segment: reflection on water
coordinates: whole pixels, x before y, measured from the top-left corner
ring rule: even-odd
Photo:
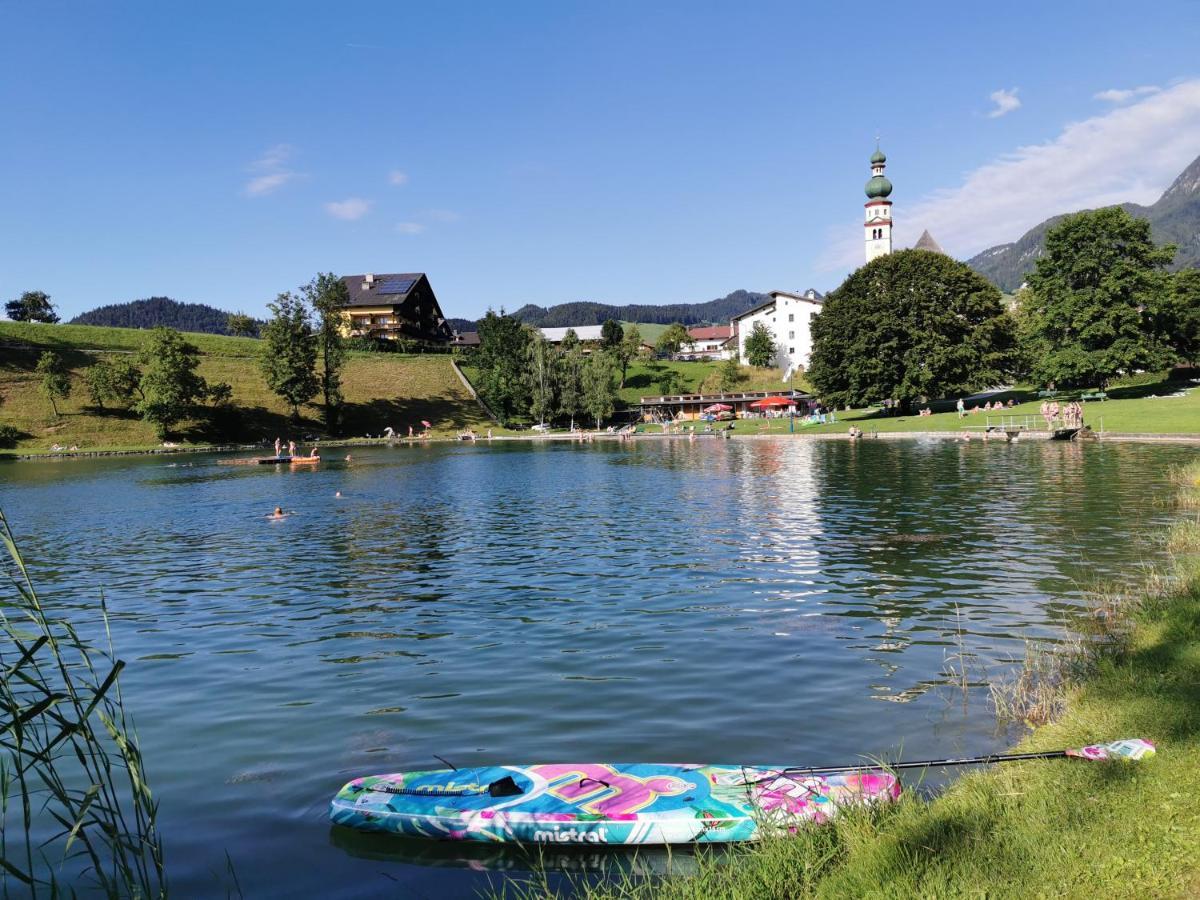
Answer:
[[[440,896],[473,895],[487,871],[520,869],[519,856],[443,847],[380,844],[328,831],[325,808],[333,792],[353,775],[428,766],[436,753],[460,765],[581,760],[835,764],[901,752],[909,758],[987,751],[999,745],[981,689],[964,705],[949,695],[948,659],[963,657],[975,683],[1021,652],[1024,636],[1055,636],[1095,580],[1132,576],[1151,547],[1134,538],[1168,517],[1166,468],[1193,455],[1189,448],[872,441],[853,443],[779,440],[373,448],[309,471],[218,464],[216,459],[104,461],[14,465],[0,469],[0,497],[47,600],[94,624],[94,599],[102,589],[113,612],[114,641],[129,665],[124,682],[161,806],[174,887],[186,895],[220,890],[226,849],[248,894],[403,889]],[[277,523],[263,517],[278,504],[293,514]]]

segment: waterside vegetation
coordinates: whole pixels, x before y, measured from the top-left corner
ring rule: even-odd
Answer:
[[[165,897],[167,888],[162,844],[157,828],[157,804],[150,791],[133,724],[124,707],[120,687],[123,661],[46,608],[36,592],[5,517],[0,511],[0,543],[6,588],[0,610],[0,773],[0,891],[5,896],[69,896],[86,887],[105,897]],[[107,635],[107,614],[102,598],[96,609],[103,634]]]
[[[1059,718],[1032,731],[1018,749],[1043,750],[1135,735],[1157,742],[1159,754],[1141,763],[1083,764],[1072,760],[1018,763],[967,774],[931,802],[910,794],[892,807],[843,815],[833,823],[723,855],[700,853],[697,876],[577,887],[592,898],[821,897],[996,897],[1191,896],[1200,884],[1200,865],[1194,851],[1200,843],[1200,800],[1192,787],[1200,758],[1200,525],[1189,514],[1168,538],[1174,557],[1172,571],[1155,575],[1118,605],[1095,610],[1112,618],[1070,671],[1060,669],[1051,692],[1062,699]],[[1184,506],[1196,502],[1199,463],[1178,473]],[[537,884],[526,893],[549,893]]]

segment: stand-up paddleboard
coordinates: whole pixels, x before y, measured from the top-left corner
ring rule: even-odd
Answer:
[[[384,832],[435,839],[530,843],[636,845],[750,841],[767,834],[787,833],[806,823],[826,822],[839,808],[892,801],[900,795],[900,782],[892,773],[790,774],[784,769],[722,765],[599,764],[550,764],[411,772],[358,778],[345,785],[332,800],[330,814],[335,824],[370,832]]]

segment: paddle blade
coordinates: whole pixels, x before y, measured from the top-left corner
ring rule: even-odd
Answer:
[[[1090,745],[1082,748],[1066,750],[1066,756],[1093,760],[1123,759],[1128,760],[1140,760],[1154,755],[1156,751],[1153,743],[1139,738],[1121,740],[1106,744]]]

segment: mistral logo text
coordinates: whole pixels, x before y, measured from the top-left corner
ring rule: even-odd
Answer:
[[[602,827],[589,830],[582,830],[573,827],[556,830],[535,830],[533,836],[534,842],[581,843],[606,843],[606,828]]]

